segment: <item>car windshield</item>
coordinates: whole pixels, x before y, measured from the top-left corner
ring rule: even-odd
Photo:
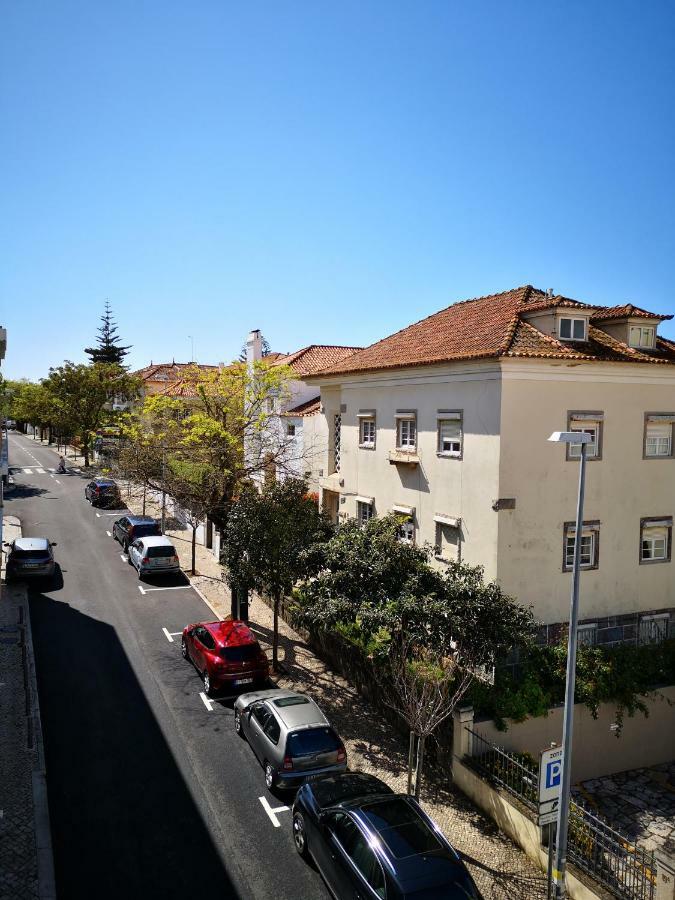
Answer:
[[[306,704],[309,703],[309,699],[302,696],[292,696],[288,697],[284,697],[273,701],[275,706],[282,708],[290,706]]]
[[[238,646],[221,648],[221,657],[230,662],[248,662],[254,660],[258,657],[259,649],[258,644],[250,644]]]
[[[171,546],[152,546],[146,549],[146,555],[150,558],[156,558],[171,557],[175,555],[175,549]]]
[[[49,551],[46,549],[33,549],[29,550],[21,549],[15,549],[13,554],[16,558],[23,559],[43,559],[49,555]]]
[[[291,733],[288,737],[287,752],[292,758],[324,752],[337,751],[341,745],[340,741],[333,729],[329,727],[307,729]]]

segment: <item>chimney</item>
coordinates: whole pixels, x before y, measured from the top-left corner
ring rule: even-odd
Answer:
[[[262,358],[262,336],[260,330],[255,329],[249,333],[246,344],[246,361],[248,366],[252,366],[254,362],[260,361]]]

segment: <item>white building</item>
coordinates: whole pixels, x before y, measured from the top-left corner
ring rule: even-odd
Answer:
[[[575,455],[546,441],[554,430],[583,430],[591,433],[582,551],[581,611],[584,641],[604,643],[672,634],[675,617],[675,574],[672,559],[672,525],[675,512],[675,343],[657,334],[663,317],[633,306],[597,307],[527,287],[459,303],[343,359],[307,380],[321,392],[322,427],[328,442],[318,469],[322,504],[335,516],[355,516],[361,521],[393,511],[404,517],[403,538],[433,545],[438,562],[455,558],[485,567],[485,575],[528,606],[547,626],[566,621],[568,614],[578,473]]]

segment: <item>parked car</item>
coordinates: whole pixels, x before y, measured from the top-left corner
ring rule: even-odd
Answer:
[[[181,650],[183,657],[193,663],[203,678],[205,692],[209,696],[220,690],[241,688],[243,686],[266,685],[269,678],[269,665],[267,657],[250,628],[242,621],[230,619],[223,621],[196,623],[188,626],[182,631]]]
[[[6,419],[5,423],[6,427],[8,430],[12,430],[16,428],[16,421],[12,419]]]
[[[130,544],[138,538],[149,536],[161,536],[161,530],[160,525],[154,518],[143,516],[124,516],[114,521],[112,529],[112,535],[122,546],[126,553]]]
[[[334,897],[343,900],[360,897],[425,900],[474,900],[481,896],[469,872],[457,853],[438,828],[411,796],[396,794],[383,782],[371,775],[356,772],[308,781],[297,791],[292,810],[293,839],[298,853],[305,858],[311,856]]]
[[[121,495],[118,487],[115,481],[107,478],[97,477],[87,484],[85,488],[85,498],[90,502],[92,506],[117,506],[121,505]]]
[[[320,774],[343,772],[347,765],[346,751],[343,743],[315,702],[305,695],[291,691],[264,690],[242,694],[236,701],[234,707],[234,722],[236,733],[246,738],[264,768],[266,785],[270,790],[275,787],[286,788],[296,787],[308,778]]]
[[[180,571],[179,559],[175,548],[169,539],[164,536],[149,536],[137,539],[128,546],[128,561],[137,571],[140,578],[149,575],[157,575]]]
[[[9,548],[6,570],[6,580],[37,577],[44,578],[52,578],[55,572],[55,562],[52,548],[57,545],[44,537],[22,538],[15,539],[12,543],[5,542],[5,546]]]

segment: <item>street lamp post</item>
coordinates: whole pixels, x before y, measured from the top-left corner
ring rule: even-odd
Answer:
[[[559,807],[558,811],[556,849],[553,867],[553,878],[555,887],[554,900],[561,900],[565,895],[565,879],[570,793],[573,729],[579,595],[581,540],[583,524],[583,515],[587,445],[591,440],[591,436],[584,432],[556,432],[547,440],[580,447],[580,463],[572,580],[566,678],[562,747],[562,760]]]

